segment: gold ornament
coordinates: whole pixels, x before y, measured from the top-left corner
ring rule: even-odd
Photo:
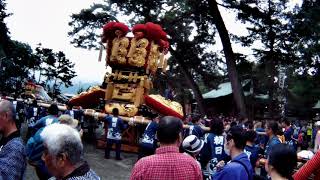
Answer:
[[[143,39],[139,39],[135,44],[136,44],[135,49],[132,54],[132,55],[130,54],[131,52],[129,54],[131,57],[129,57],[128,62],[130,65],[140,67],[144,66],[145,62],[146,54],[147,56],[147,51],[146,49],[149,43],[149,41],[145,38],[141,38]],[[133,42],[135,41],[135,38],[134,38],[130,41]],[[131,47],[130,50],[131,51]]]
[[[124,64],[126,63],[127,49],[129,45],[129,39],[126,37],[123,37],[119,38],[115,38],[112,43],[112,47],[110,59],[111,62],[117,61],[120,64]]]
[[[127,104],[111,103],[113,104],[109,104],[105,105],[105,109],[106,113],[112,114],[112,110],[115,108],[117,108],[119,111],[119,115],[123,116],[132,117],[136,115],[138,111],[138,108],[132,104]]]
[[[150,51],[148,58],[148,69],[150,69],[153,74],[157,69],[158,61],[158,60],[160,56],[159,47],[159,45],[155,44],[154,41],[152,41]]]

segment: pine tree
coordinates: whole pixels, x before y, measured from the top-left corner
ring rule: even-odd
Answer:
[[[69,24],[74,29],[68,34],[74,38],[71,42],[77,47],[88,48],[92,48],[97,47],[100,40],[96,29],[100,29],[105,22],[117,19],[121,14],[132,15],[132,17],[129,21],[130,25],[152,21],[156,23],[161,24],[170,37],[170,45],[171,43],[170,53],[171,53],[169,74],[173,77],[183,77],[188,87],[190,87],[195,95],[198,105],[202,114],[206,114],[206,108],[203,104],[202,95],[197,82],[201,81],[208,86],[214,87],[217,83],[215,79],[220,79],[219,68],[217,65],[219,59],[216,53],[209,47],[215,44],[214,36],[216,31],[215,27],[214,16],[210,15],[210,8],[207,1],[203,1],[187,0],[183,1],[179,0],[161,1],[139,0],[111,0],[106,1],[102,4],[95,4],[89,8],[81,11],[80,13],[71,15],[72,20]],[[245,114],[245,107],[242,98],[242,103],[237,104],[242,106],[238,109]],[[231,77],[237,74],[236,69],[233,68]],[[241,88],[234,94],[242,94]],[[234,100],[239,101],[242,97],[240,96]],[[181,87],[183,85],[179,83],[174,83]]]

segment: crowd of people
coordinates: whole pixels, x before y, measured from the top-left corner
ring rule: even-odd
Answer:
[[[320,165],[320,122],[316,122],[313,130],[308,124],[301,124],[286,120],[281,122],[269,120],[264,122],[220,116],[212,119],[202,119],[196,115],[191,115],[182,120],[173,116],[155,117],[147,125],[139,140],[139,152],[138,159],[132,170],[130,180],[153,180],[212,179],[222,180],[237,179],[246,179],[250,180],[257,179],[295,179],[299,180],[311,178],[320,179],[319,169]],[[0,179],[24,179],[27,162],[33,167],[39,179],[100,179],[98,175],[93,171],[83,157],[83,150],[81,122],[82,111],[74,110],[69,105],[65,112],[59,112],[57,104],[51,104],[47,110],[42,109],[34,102],[22,111],[18,102],[5,100],[0,100],[0,130],[2,137],[0,141]],[[115,108],[112,115],[109,115],[102,119],[107,124],[105,158],[109,159],[112,146],[115,143],[116,160],[121,160],[121,133],[134,122],[125,123],[119,116],[119,111]],[[310,160],[306,160],[299,156],[299,160],[306,161],[304,165],[298,169],[298,160],[297,151],[312,150],[315,154]],[[28,133],[26,143],[22,140],[19,129],[24,115],[28,125]]]
[[[171,179],[181,179],[179,172],[193,172],[193,175],[185,175],[184,177],[188,179],[252,179],[297,179],[320,178],[318,170],[320,162],[319,163],[320,122],[318,121],[314,124],[314,128],[311,128],[310,124],[297,124],[288,120],[278,121],[266,120],[268,121],[250,121],[247,119],[238,119],[231,117],[225,117],[221,116],[210,120],[206,119],[202,119],[198,116],[187,116],[183,122],[184,129],[179,130],[180,135],[170,135],[171,132],[166,132],[167,138],[172,137],[170,144],[161,138],[161,124],[169,117],[156,118],[148,124],[143,134],[140,142],[139,159],[132,172],[131,179],[165,179],[173,174],[178,178]],[[188,166],[181,170],[181,164],[185,164],[176,154],[183,155],[184,154],[192,158],[197,164],[197,170],[194,170],[194,166]],[[315,154],[311,160],[307,161],[309,157],[305,157],[303,153],[307,152],[312,154],[312,150]],[[175,132],[178,130],[168,126],[165,130]],[[299,169],[298,164],[298,159],[300,164],[306,161],[308,162]],[[166,148],[173,148],[165,152],[161,150]],[[299,158],[297,152],[303,152]],[[199,169],[201,172],[201,178],[198,175]],[[153,169],[161,173],[156,173]]]
[[[173,146],[179,148],[179,152],[190,156],[196,161],[200,170],[203,179],[297,179],[320,178],[319,173],[319,163],[320,121],[316,122],[313,129],[307,124],[296,124],[287,120],[280,122],[270,120],[265,122],[259,121],[251,121],[244,119],[238,119],[231,117],[219,117],[211,120],[201,119],[196,116],[189,116],[184,121],[185,129],[180,131],[180,142],[176,142],[172,144],[163,143],[159,135],[159,131],[161,119],[157,118],[149,123],[143,135],[140,144],[140,150],[139,159],[145,156],[148,156],[140,160],[135,166],[132,173],[131,179],[161,179],[159,174],[155,173],[149,169],[141,170],[145,161],[149,161],[159,164],[163,162],[162,158],[156,158],[160,154],[159,150],[164,146]],[[297,152],[302,151],[311,150],[316,154],[302,168],[298,169],[298,159]],[[181,170],[173,164],[163,167],[165,171],[176,172],[181,171],[185,172],[187,169]],[[194,179],[198,175],[196,171],[189,179]],[[298,158],[301,162],[305,161],[303,154]],[[176,151],[168,152],[168,157],[173,156],[169,153],[176,153]],[[210,126],[210,131],[206,132],[206,126]],[[175,179],[184,179],[177,176]],[[152,164],[148,164],[145,166],[152,166]],[[151,178],[144,178],[145,175]],[[148,141],[149,146],[145,146]],[[167,132],[167,136],[171,133]],[[149,156],[154,153],[155,155]],[[175,140],[179,141],[179,138]]]
[[[21,116],[19,120],[18,114],[19,110],[15,101],[11,102],[7,100],[0,100],[0,131],[2,136],[0,142],[0,180],[16,180],[25,179],[25,174],[27,162],[33,167],[37,175],[40,180],[47,180],[62,179],[67,180],[88,179],[97,180],[101,178],[91,169],[83,157],[83,144],[81,139],[82,131],[79,121],[74,118],[73,110],[69,109],[63,113],[59,112],[57,104],[53,103],[41,117],[40,113],[41,109],[34,103],[25,109],[25,115],[27,119],[28,132],[26,144],[20,134],[19,126],[21,125]]]

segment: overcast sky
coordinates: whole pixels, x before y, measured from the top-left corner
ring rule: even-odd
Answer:
[[[102,62],[98,62],[98,56],[99,52],[94,50],[87,50],[73,47],[70,43],[70,39],[67,34],[70,29],[68,23],[70,20],[70,14],[79,12],[82,8],[87,8],[94,2],[91,0],[7,0],[7,11],[14,14],[6,19],[7,25],[11,34],[12,39],[30,44],[33,48],[37,47],[37,43],[41,43],[43,47],[50,48],[56,51],[63,51],[69,59],[75,63],[75,69],[78,75],[74,80],[81,80],[84,82],[89,82],[93,81],[102,82],[105,71],[105,64]]]
[[[5,20],[11,34],[12,39],[30,44],[34,48],[40,43],[44,47],[53,49],[55,51],[63,51],[69,59],[75,63],[75,69],[78,75],[73,81],[91,82],[93,81],[101,83],[105,72],[105,66],[104,62],[98,62],[98,56],[99,52],[94,50],[87,50],[73,47],[70,43],[70,38],[66,35],[70,29],[68,25],[71,13],[78,13],[82,9],[87,8],[95,2],[99,2],[100,1],[84,0],[6,0],[7,4],[7,12],[14,14]],[[245,33],[245,28],[239,22],[235,22],[234,15],[221,9],[226,26],[231,33]],[[233,45],[235,52],[244,50],[238,45]],[[220,42],[217,41],[218,45],[215,47],[221,48]],[[291,0],[295,2],[300,0]]]

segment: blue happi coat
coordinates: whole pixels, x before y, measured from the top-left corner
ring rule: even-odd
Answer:
[[[215,173],[216,169],[216,165],[219,161],[224,160],[227,156],[224,150],[224,147],[225,139],[223,135],[216,135],[212,133],[209,133],[205,135],[205,142],[200,154],[200,161],[202,162],[202,168],[205,176],[210,176]],[[205,163],[204,165],[203,163],[204,161]]]

